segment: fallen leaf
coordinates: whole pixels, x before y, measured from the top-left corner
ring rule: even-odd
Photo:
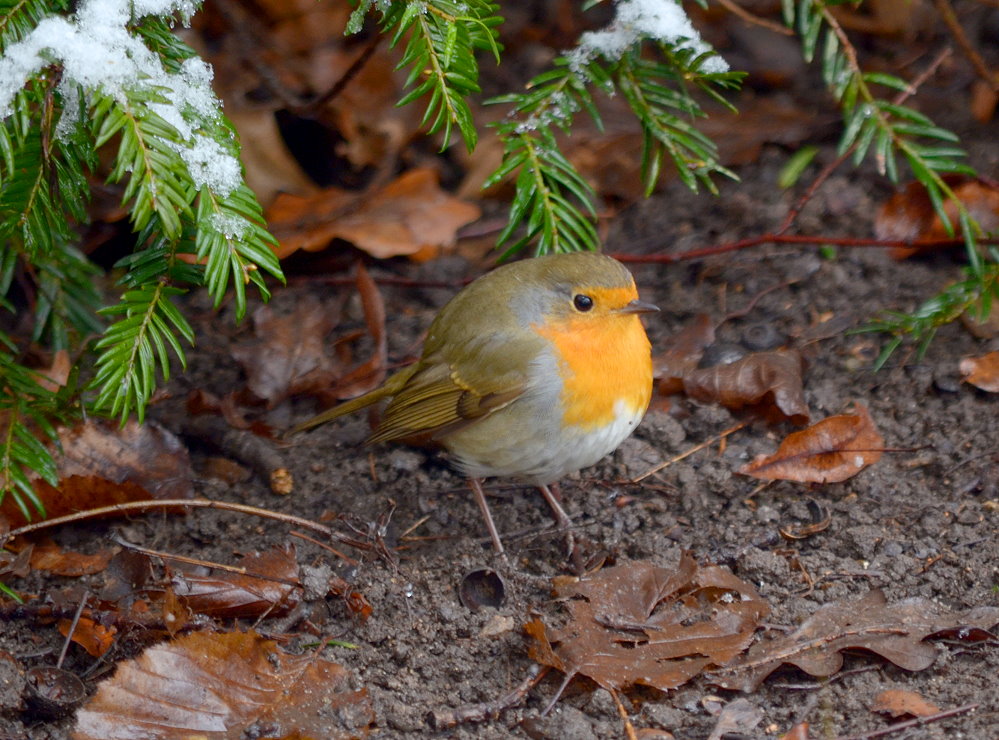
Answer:
[[[826,418],[805,429],[789,434],[772,455],[761,455],[741,468],[738,472],[764,480],[789,480],[798,482],[831,483],[845,481],[880,459],[883,453],[884,442],[865,406],[855,403],[855,413],[838,415]]]
[[[406,172],[387,185],[371,193],[353,193],[330,187],[311,197],[281,194],[267,211],[268,226],[281,244],[276,254],[282,259],[298,250],[317,251],[326,248],[334,238],[344,239],[380,260],[400,255],[427,258],[434,255],[440,248],[453,245],[459,228],[478,219],[481,212],[476,205],[457,199],[440,188],[434,170],[419,168]]]
[[[90,509],[139,500],[193,497],[193,474],[187,449],[175,435],[150,420],[141,425],[131,420],[124,426],[101,420],[89,420],[72,428],[60,428],[58,432],[62,453],[56,455],[58,486],[54,488],[40,478],[33,481],[36,492],[43,503],[48,517],[56,517]],[[15,527],[26,523],[22,514],[8,496],[0,507],[0,511]]]
[[[561,671],[568,677],[585,675],[604,688],[617,690],[641,683],[664,691],[681,685],[711,665],[722,665],[737,656],[749,643],[757,626],[769,610],[753,587],[719,566],[698,567],[689,553],[684,555],[676,568],[662,568],[645,561],[628,562],[579,579],[560,578],[554,581],[556,597],[565,600],[570,618],[563,628],[549,629],[539,618],[524,626],[533,641],[529,653],[533,660]]]
[[[933,664],[938,650],[926,639],[938,637],[974,642],[996,639],[988,630],[999,622],[999,607],[980,607],[964,612],[951,611],[931,599],[915,597],[889,605],[881,589],[872,589],[859,599],[845,599],[822,606],[790,635],[756,643],[747,653],[711,673],[708,678],[714,684],[724,688],[750,692],[756,690],[765,678],[782,665],[792,665],[813,676],[827,677],[839,672],[843,663],[843,651],[861,649],[875,653],[908,671],[922,670]]]
[[[663,352],[653,358],[653,374],[658,380],[658,392],[665,395],[682,392],[684,387],[683,379],[697,368],[705,349],[715,341],[715,323],[708,314],[698,314],[680,331],[667,339],[666,346]]]
[[[287,314],[278,315],[270,305],[261,306],[253,312],[254,339],[234,346],[231,351],[232,356],[243,367],[247,377],[247,387],[256,397],[265,401],[272,407],[291,395],[329,384],[343,369],[327,351],[329,343],[327,336],[339,322],[339,311],[331,304],[306,294]]]
[[[366,689],[352,690],[349,671],[312,653],[299,656],[283,653],[275,642],[254,633],[195,633],[146,649],[138,658],[120,663],[113,677],[102,682],[93,698],[77,712],[73,740],[108,740],[112,738],[156,738],[160,740],[220,739],[258,736],[263,727],[267,737],[322,738],[332,740],[367,737],[376,719]]]
[[[740,697],[724,705],[718,713],[716,723],[707,740],[722,740],[722,738],[730,736],[751,737],[756,727],[763,718],[764,714],[762,710],[745,699]]]
[[[684,391],[691,397],[704,402],[715,402],[734,410],[746,408],[772,422],[788,420],[797,425],[806,424],[809,419],[809,412],[804,397],[802,383],[803,362],[799,353],[793,350],[777,350],[750,354],[729,364],[693,370],[684,377]]]
[[[98,658],[104,655],[113,645],[117,630],[115,626],[106,627],[89,618],[79,617],[73,631],[71,640],[81,646],[91,655]],[[58,624],[58,630],[65,638],[70,634],[69,630],[74,625],[71,619],[61,619]]]
[[[778,739],[780,740],[809,740],[809,722],[802,722],[795,725]]]
[[[878,239],[904,241],[941,239],[951,239],[953,235],[943,226],[924,185],[914,180],[897,192],[880,207],[875,219],[874,232]],[[945,175],[944,180],[952,189],[958,201],[963,204],[985,232],[996,231],[999,227],[999,190],[994,183],[961,175]],[[956,230],[960,230],[956,204],[950,199],[945,199],[943,209]],[[899,260],[921,250],[906,247],[892,249],[892,255]]]
[[[175,595],[192,612],[221,619],[272,617],[284,615],[300,602],[301,588],[298,584],[299,569],[293,546],[288,545],[245,556],[236,564],[244,573],[219,571],[206,575],[180,571],[174,575],[172,584]]]
[[[999,392],[999,351],[993,351],[982,356],[964,358],[960,361],[959,368],[965,382],[975,386],[982,390],[993,393]]]
[[[47,539],[33,545],[30,556],[31,569],[45,571],[59,576],[76,577],[104,572],[117,550],[105,548],[93,554],[86,554],[64,549],[51,540]]]
[[[911,691],[896,689],[888,689],[876,694],[870,709],[875,712],[885,713],[894,718],[905,716],[920,717],[929,716],[941,712],[940,708],[924,699],[921,695]]]
[[[324,402],[331,403],[339,399],[356,397],[379,386],[386,376],[387,362],[387,342],[385,305],[378,287],[362,263],[358,262],[357,266],[356,283],[361,300],[368,333],[374,345],[374,350],[368,360],[340,376],[333,382],[326,383],[315,391]]]

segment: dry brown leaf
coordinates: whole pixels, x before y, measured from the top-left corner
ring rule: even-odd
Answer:
[[[960,361],[959,368],[965,382],[975,386],[982,390],[993,393],[999,393],[999,351],[993,351],[982,356],[964,358]]]
[[[173,592],[193,612],[220,619],[257,618],[264,615],[274,617],[284,615],[299,603],[302,589],[297,585],[299,570],[293,545],[285,545],[245,556],[237,564],[246,574],[220,571],[205,575],[179,571],[173,578]]]
[[[326,337],[339,321],[339,313],[333,305],[308,295],[296,302],[292,312],[278,316],[269,305],[260,306],[253,314],[255,339],[234,346],[231,351],[234,359],[243,366],[247,376],[247,387],[258,398],[266,401],[272,407],[289,396],[328,385],[343,370],[327,350],[330,343]]]
[[[920,695],[912,691],[896,689],[888,689],[876,694],[870,709],[875,712],[885,713],[894,718],[905,716],[922,717],[936,714],[941,711],[939,707],[929,702]]]
[[[683,379],[697,368],[705,349],[715,341],[715,324],[709,314],[697,314],[683,329],[667,339],[665,351],[653,358],[653,375],[659,381],[658,392],[665,395],[683,392]]]
[[[716,723],[707,740],[721,740],[727,737],[752,737],[755,729],[764,716],[764,712],[744,698],[740,697],[725,704],[718,713]]]
[[[779,740],[809,740],[809,722],[802,722],[795,725],[787,732],[780,737]]]
[[[36,491],[43,503],[49,518],[104,506],[139,500],[193,497],[192,473],[188,451],[175,435],[153,422],[142,424],[130,421],[123,428],[109,421],[89,420],[71,429],[59,428],[59,437],[62,453],[56,455],[59,484],[56,489],[40,479],[34,481]],[[0,507],[0,511],[15,527],[25,523],[23,516],[8,496]]]
[[[41,386],[54,393],[66,384],[72,367],[72,363],[67,350],[62,349],[55,352],[51,366],[46,369],[42,369],[37,372],[40,374],[39,383]]]
[[[802,383],[803,362],[799,352],[792,350],[778,350],[751,354],[730,364],[693,370],[684,377],[684,390],[691,397],[704,402],[715,402],[734,410],[746,408],[772,422],[786,419],[797,425],[806,424],[809,419],[809,412],[804,397]]]
[[[362,263],[358,261],[356,280],[369,335],[375,347],[371,357],[365,362],[339,377],[333,382],[327,382],[315,390],[322,400],[328,403],[344,398],[353,398],[377,387],[385,379],[387,366],[387,336],[385,324],[386,316],[383,298],[377,286]]]
[[[333,238],[345,239],[376,258],[383,259],[396,256],[431,257],[441,248],[454,244],[459,228],[478,219],[481,213],[478,206],[455,198],[439,187],[436,172],[426,168],[417,168],[400,175],[397,179],[374,192],[357,194],[330,187],[314,196],[305,198],[286,194],[279,196],[268,210],[267,217],[272,232],[281,244],[276,254],[283,259],[297,250],[316,251],[326,248]]]
[[[101,657],[109,650],[114,643],[117,628],[112,625],[107,627],[87,617],[79,617],[73,631],[71,640],[78,644],[94,657]],[[73,625],[73,621],[68,619],[61,619],[57,626],[60,633],[65,637],[69,635],[69,630]]]
[[[875,221],[875,234],[878,239],[905,241],[920,239],[948,239],[952,236],[944,226],[936,212],[925,188],[921,183],[913,181],[892,196],[879,208]],[[947,175],[943,178],[953,190],[957,198],[986,232],[999,230],[999,189],[992,183],[959,175]],[[943,210],[958,230],[957,208],[952,199],[946,199]],[[904,247],[892,249],[892,255],[900,260],[920,250]]]
[[[764,480],[789,480],[798,482],[833,483],[846,480],[880,459],[883,453],[884,442],[865,406],[855,403],[855,413],[838,415],[826,418],[805,429],[789,434],[772,455],[761,455],[740,469],[740,473]]]
[[[308,737],[332,740],[367,737],[376,719],[366,689],[352,690],[347,669],[312,654],[297,656],[282,652],[275,642],[250,632],[221,634],[195,633],[145,650],[138,658],[120,663],[113,677],[102,682],[93,698],[77,713],[73,740],[107,740],[111,738],[156,738],[160,740],[190,740],[195,737],[207,740],[235,739],[256,736],[265,727],[267,737]]]
[[[934,636],[971,642],[996,639],[988,630],[999,622],[999,607],[979,607],[962,613],[954,612],[927,598],[917,597],[888,605],[882,590],[873,589],[858,600],[841,600],[821,607],[790,635],[756,643],[748,653],[709,675],[711,682],[724,688],[748,692],[756,690],[765,678],[783,664],[794,665],[812,676],[827,677],[839,672],[843,663],[842,651],[861,649],[875,653],[906,670],[917,671],[930,667],[937,655],[937,649],[925,640]]]
[[[111,549],[102,549],[93,554],[86,554],[63,549],[49,538],[35,544],[31,547],[30,562],[32,569],[46,571],[56,575],[71,577],[77,577],[99,573],[105,570],[116,551]]]
[[[711,665],[721,665],[738,655],[750,642],[758,623],[770,610],[751,586],[720,567],[698,567],[689,553],[684,555],[676,568],[660,568],[646,561],[628,562],[579,579],[560,578],[554,581],[556,597],[565,599],[570,618],[563,628],[551,630],[538,618],[524,627],[534,640],[529,652],[533,660],[555,668],[570,676],[583,674],[604,688],[616,690],[639,684],[666,690],[679,686]]]

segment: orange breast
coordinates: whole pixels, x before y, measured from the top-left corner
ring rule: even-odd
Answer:
[[[643,413],[649,404],[652,386],[652,369],[650,344],[639,318],[632,314],[607,314],[600,316],[580,316],[567,321],[545,326],[535,325],[534,330],[551,341],[556,353],[563,382],[561,397],[564,424],[587,430],[597,429],[612,423],[621,412],[620,403],[628,413]]]

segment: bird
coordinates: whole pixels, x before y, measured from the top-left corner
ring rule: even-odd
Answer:
[[[388,402],[368,442],[432,443],[443,447],[455,468],[467,478],[496,553],[505,559],[505,551],[481,485],[484,478],[511,478],[537,487],[551,508],[558,526],[569,534],[571,521],[550,488],[562,477],[593,464],[617,448],[633,432],[649,407],[653,379],[650,343],[640,315],[659,311],[657,306],[640,300],[632,274],[617,260],[595,252],[573,252],[536,257],[503,264],[466,285],[446,303],[431,323],[419,360],[392,375],[378,388],[331,408],[292,428],[291,436],[384,400]]]

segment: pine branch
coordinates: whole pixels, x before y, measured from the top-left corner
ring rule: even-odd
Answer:
[[[462,3],[451,0],[410,0],[403,2],[376,4],[382,15],[383,33],[394,29],[391,45],[395,47],[407,33],[408,37],[399,69],[409,68],[406,85],[410,90],[397,105],[405,105],[422,97],[430,96],[422,123],[431,134],[443,131],[442,151],[450,145],[454,125],[458,129],[469,151],[474,149],[478,136],[467,98],[480,92],[478,63],[475,56],[478,50],[489,50],[499,64],[500,52],[497,28],[504,20],[496,14],[498,6],[486,0],[468,0]],[[369,0],[361,3],[353,13],[346,32],[350,34],[360,30],[364,17],[374,4]]]
[[[65,405],[56,394],[42,386],[37,375],[14,360],[12,341],[0,333],[0,386],[5,390],[0,395],[0,503],[9,494],[25,518],[31,520],[34,513],[44,516],[44,507],[34,490],[32,478],[39,477],[54,486],[58,484],[55,462],[50,451],[42,441],[59,444],[54,425],[67,419]]]
[[[872,323],[867,329],[890,333],[892,337],[876,363],[881,367],[907,337],[917,342],[919,355],[925,351],[939,326],[950,322],[967,310],[977,309],[986,315],[999,288],[994,280],[999,267],[996,254],[984,251],[977,241],[984,233],[965,205],[955,194],[945,175],[975,176],[975,170],[965,161],[966,155],[955,133],[935,125],[929,117],[908,106],[877,97],[873,89],[874,85],[909,93],[909,83],[892,74],[864,72],[854,47],[825,0],[805,0],[797,4],[790,0],[783,0],[784,21],[799,31],[806,60],[813,60],[822,39],[821,66],[825,81],[840,105],[845,123],[839,144],[839,152],[842,157],[852,150],[853,163],[858,166],[871,152],[879,172],[897,184],[899,180],[898,153],[902,156],[915,179],[923,186],[938,217],[948,233],[955,234],[955,227],[945,205],[949,203],[954,210],[969,261],[968,278],[929,300],[911,315],[890,313]]]

